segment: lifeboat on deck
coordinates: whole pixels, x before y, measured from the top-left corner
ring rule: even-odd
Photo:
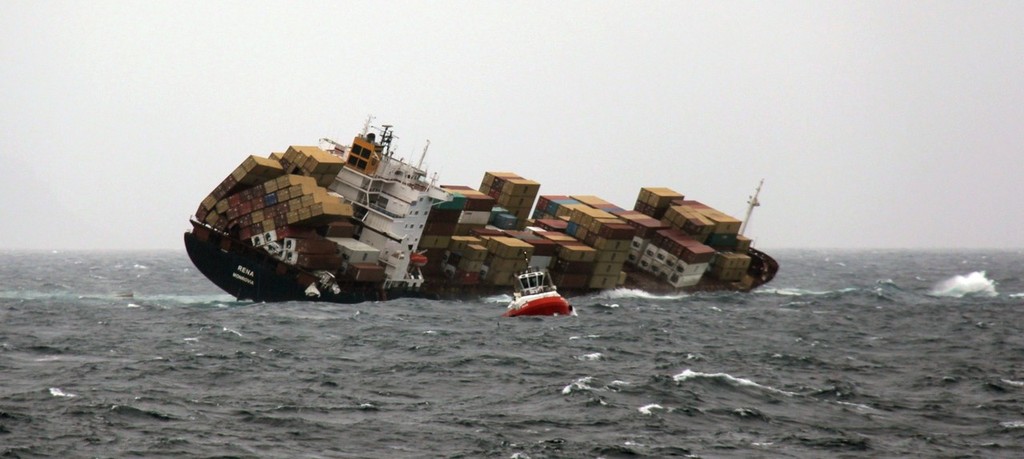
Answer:
[[[514,297],[502,317],[575,315],[574,309],[557,291],[556,287],[553,283],[547,270],[536,268],[530,268],[517,274],[514,286]]]

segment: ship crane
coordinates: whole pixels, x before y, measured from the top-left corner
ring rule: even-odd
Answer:
[[[740,235],[743,235],[745,230],[748,225],[754,208],[760,206],[760,201],[759,203],[758,197],[763,185],[764,179],[761,179],[754,193],[747,202],[748,206],[745,217],[741,225],[739,232]]]

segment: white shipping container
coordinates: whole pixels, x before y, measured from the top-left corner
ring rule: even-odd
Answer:
[[[677,288],[688,287],[696,285],[702,277],[702,275],[691,275],[687,276],[681,275],[674,273],[668,277],[668,282],[672,285]]]
[[[552,261],[554,257],[548,256],[532,256],[529,261],[529,266],[531,267],[546,268],[550,267]]]
[[[339,251],[343,259],[351,263],[377,263],[380,255],[380,250],[370,245],[358,240],[351,238],[339,238],[329,237],[327,239],[333,242],[339,247]]]
[[[460,215],[458,222],[460,224],[464,224],[485,225],[489,222],[491,215],[491,211],[463,211]]]
[[[695,275],[699,276],[704,274],[709,269],[709,263],[696,263],[690,264],[680,260],[673,266],[675,274],[682,276],[691,276]]]

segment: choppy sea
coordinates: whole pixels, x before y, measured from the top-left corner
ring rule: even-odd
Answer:
[[[505,296],[464,303],[408,300],[350,305],[236,302],[199,275],[183,252],[0,252],[0,457],[197,457],[456,458],[791,457],[1024,457],[1024,251],[784,251],[771,251],[783,268],[776,280],[755,292],[657,296],[638,291],[618,290],[574,299],[576,317],[502,319]]]

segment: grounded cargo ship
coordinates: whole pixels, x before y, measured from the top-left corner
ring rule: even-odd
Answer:
[[[539,195],[540,184],[509,172],[486,172],[479,187],[439,184],[418,166],[392,156],[393,132],[387,124],[374,133],[367,127],[348,145],[321,138],[320,146],[290,146],[285,152],[247,158],[204,199],[191,220],[192,229],[184,235],[186,249],[195,266],[216,285],[240,300],[265,301],[305,300],[350,303],[407,297],[466,299],[510,292],[517,273],[530,268],[547,269],[561,294],[576,295],[623,287],[658,293],[718,290],[747,291],[772,280],[779,266],[769,255],[750,247],[751,240],[741,235],[741,221],[667,188],[642,188],[631,211],[590,195]],[[756,193],[748,204],[757,205]]]

